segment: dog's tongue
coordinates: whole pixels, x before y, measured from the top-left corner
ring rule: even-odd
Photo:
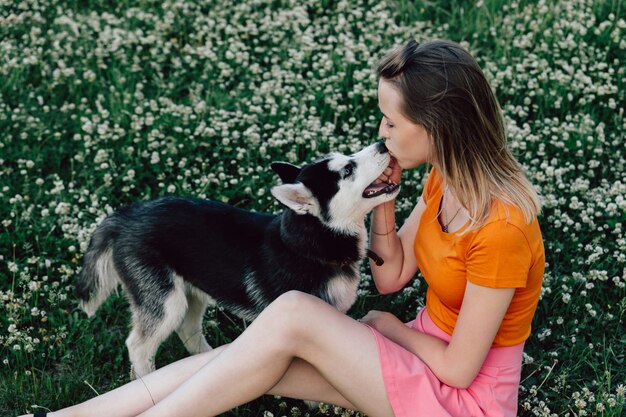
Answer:
[[[363,192],[362,196],[365,198],[372,198],[392,190],[398,185],[396,184],[382,182],[378,184],[370,184]]]
[[[372,184],[367,187],[364,192],[364,196],[367,195],[372,195],[378,193],[384,189],[389,185],[383,182],[378,183],[380,184]]]

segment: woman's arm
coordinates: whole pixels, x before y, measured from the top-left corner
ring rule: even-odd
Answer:
[[[413,243],[419,226],[419,222],[426,205],[421,196],[419,202],[398,232],[395,231],[395,201],[382,204],[374,209],[371,221],[371,249],[385,261],[381,267],[370,261],[372,274],[377,290],[382,294],[388,294],[399,290],[413,277],[418,268],[413,249]]]
[[[387,337],[417,355],[443,383],[456,388],[467,388],[472,382],[481,368],[515,292],[515,288],[490,288],[467,282],[463,302],[449,345],[438,338],[414,330],[406,326],[398,319],[389,313],[371,312],[361,320],[375,328]]]

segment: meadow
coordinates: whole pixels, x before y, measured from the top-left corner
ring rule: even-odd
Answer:
[[[91,320],[79,309],[73,285],[86,246],[97,223],[113,210],[133,202],[173,194],[215,199],[248,209],[277,213],[281,208],[268,191],[278,181],[269,168],[270,161],[306,162],[330,151],[353,152],[376,140],[381,115],[377,106],[375,64],[387,50],[408,40],[449,39],[461,43],[477,58],[498,97],[506,119],[509,144],[541,196],[543,209],[540,219],[546,250],[546,271],[541,299],[526,346],[519,402],[519,416],[623,416],[626,409],[626,115],[626,4],[621,0],[462,1],[274,0],[225,1],[213,0],[0,0],[0,389],[0,414],[9,416],[39,410],[55,409],[87,399],[129,381],[126,345],[129,316],[123,293],[112,296]],[[408,322],[423,304],[425,290],[419,276],[397,294],[378,296],[364,263],[359,298],[348,314],[359,318],[370,309],[387,310]],[[225,414],[229,416],[297,416],[356,415],[350,411],[324,405],[311,411],[299,400],[265,397]],[[233,340],[247,324],[220,308],[209,309],[203,327],[212,346]],[[399,222],[408,215],[422,190],[425,168],[405,172],[397,205]],[[160,347],[156,367],[187,355],[180,341],[173,336]]]

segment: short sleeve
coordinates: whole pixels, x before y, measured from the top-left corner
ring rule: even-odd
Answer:
[[[475,236],[468,248],[466,266],[467,280],[478,285],[494,288],[522,288],[526,286],[529,272],[532,265],[532,253],[527,239],[523,232],[516,226],[503,220],[499,220],[484,226]]]

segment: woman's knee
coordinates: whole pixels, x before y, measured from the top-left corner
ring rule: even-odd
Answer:
[[[311,295],[303,292],[293,290],[285,293],[276,298],[267,308],[265,312],[271,318],[273,323],[279,326],[282,331],[297,331],[306,330],[308,320],[314,317],[315,308],[319,308],[319,303],[324,302]]]
[[[269,305],[272,306],[281,312],[297,314],[309,308],[313,308],[317,301],[322,301],[307,293],[295,290],[291,290],[279,296]]]

